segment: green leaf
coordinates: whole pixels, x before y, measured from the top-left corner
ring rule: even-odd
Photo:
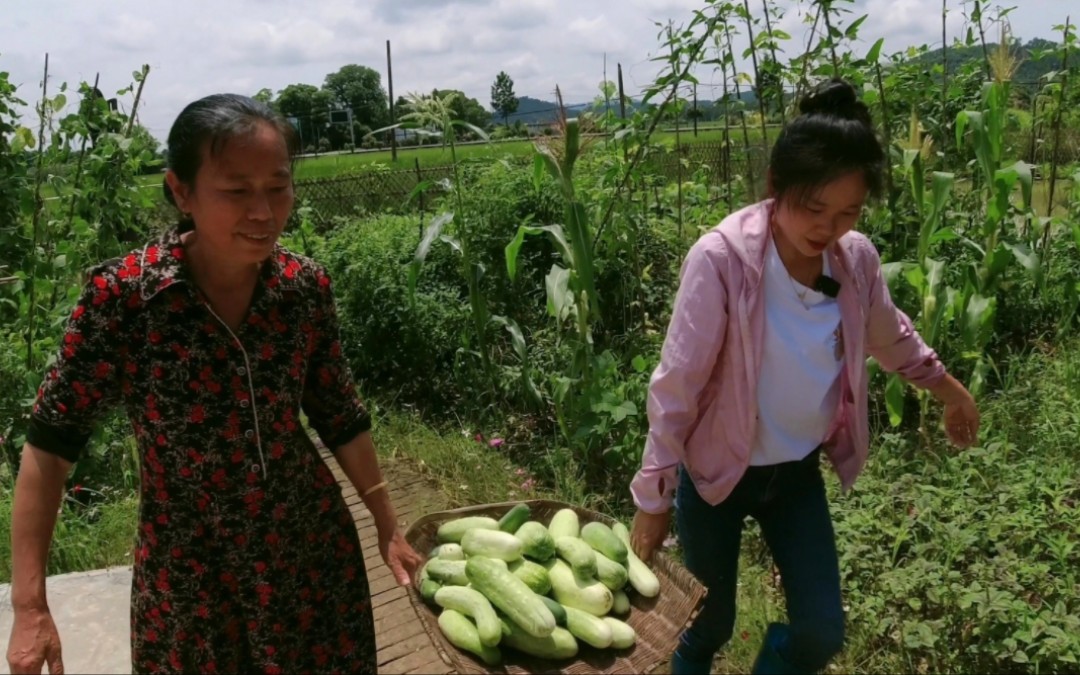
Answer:
[[[550,315],[560,322],[564,321],[570,314],[575,304],[572,292],[569,291],[570,271],[557,265],[553,265],[549,273],[545,278],[545,284],[547,295],[547,308]]]
[[[907,280],[920,296],[925,295],[926,283],[926,276],[923,268],[918,265],[909,265],[904,271],[904,275]]]
[[[1039,255],[1024,244],[1005,244],[1013,254],[1015,258],[1028,272],[1034,280],[1038,281],[1042,267],[1040,263]]]
[[[613,422],[620,423],[628,417],[637,415],[638,413],[636,405],[630,401],[624,401],[620,404],[609,409]]]
[[[899,291],[897,284],[904,273],[905,269],[909,266],[909,263],[899,262],[890,262],[881,265],[882,274],[891,292],[895,293]]]
[[[569,242],[563,227],[559,223],[533,228],[539,232],[546,232],[552,240],[564,261],[567,266],[572,268],[576,266],[576,260],[574,251]]]
[[[854,21],[850,26],[848,26],[845,32],[845,38],[853,40],[857,38],[859,28],[867,19],[869,15],[865,15]]]
[[[517,272],[517,259],[526,235],[534,235],[544,233],[549,235],[563,259],[569,267],[573,267],[575,258],[572,250],[567,240],[562,226],[556,224],[539,227],[523,225],[519,227],[514,239],[506,246],[505,253],[508,274],[511,280],[515,280]]]
[[[454,219],[454,214],[450,212],[439,214],[430,222],[410,264],[408,280],[410,296],[414,293],[421,268],[435,240],[439,238],[443,227]]]
[[[889,416],[890,424],[894,428],[899,426],[903,419],[903,414],[905,394],[903,381],[899,375],[892,373],[887,379],[885,394],[886,400],[886,405]]]
[[[640,373],[644,372],[648,365],[646,359],[642,355],[638,354],[632,360],[631,364],[635,372]]]
[[[414,129],[420,131],[418,124],[410,121],[404,121],[398,123],[371,131],[363,137],[366,138],[397,129]]]
[[[551,149],[544,145],[535,145],[535,151],[543,163],[547,168],[549,173],[557,182],[562,183],[563,175],[560,163],[553,153]]]
[[[459,254],[463,254],[464,252],[461,244],[458,240],[453,237],[449,235],[444,235],[439,236],[439,240],[449,245],[453,250]]]
[[[984,261],[985,266],[989,273],[986,283],[986,287],[993,287],[993,282],[1008,269],[1009,262],[1013,257],[1012,251],[1003,244],[999,244],[993,251],[989,253]]]
[[[62,254],[55,257],[53,261],[53,267],[57,269],[61,269],[67,266],[67,256]]]
[[[1022,161],[1017,161],[1010,169],[1014,171],[1021,185],[1023,204],[1025,210],[1030,208],[1032,203],[1033,178],[1030,164]]]
[[[523,246],[524,239],[530,228],[529,226],[519,226],[516,235],[505,248],[505,257],[507,268],[508,276],[511,281],[515,281],[517,272],[517,260],[522,244]]]
[[[435,185],[434,181],[428,179],[420,182],[416,185],[406,198],[406,204],[410,203],[417,197]]]
[[[544,159],[540,153],[534,153],[533,158],[533,182],[535,190],[539,193],[541,191],[543,175],[545,168],[545,163]]]
[[[511,318],[502,316],[492,316],[493,321],[504,326],[511,337],[511,343],[514,350],[520,361],[523,363],[527,362],[528,357],[525,339],[523,332],[518,323]]]
[[[921,260],[928,255],[931,242],[936,231],[940,227],[944,208],[953,188],[954,180],[954,174],[942,172],[934,172],[932,179],[932,195],[929,213],[925,214],[925,219],[920,230],[918,255]]]
[[[935,213],[940,214],[943,210],[953,188],[955,181],[955,175],[952,173],[934,171],[932,175],[932,185],[933,207]]]
[[[866,60],[870,63],[875,63],[879,60],[884,41],[884,38],[881,38],[875,42],[871,49],[866,56]]]
[[[973,111],[962,111],[957,115],[956,126],[956,138],[957,148],[959,149],[963,147],[963,141],[967,128],[973,117],[977,116],[981,117],[981,114]]]
[[[960,237],[952,228],[944,228],[937,231],[930,237],[930,246],[940,243],[958,240]]]
[[[34,148],[36,145],[36,140],[31,129],[24,127],[20,127],[16,129],[12,145],[12,149],[13,153],[18,153],[27,148]]]
[[[985,297],[976,293],[970,299],[966,310],[963,331],[966,346],[973,350],[979,350],[985,345],[992,333],[994,320],[996,313],[996,298]]]

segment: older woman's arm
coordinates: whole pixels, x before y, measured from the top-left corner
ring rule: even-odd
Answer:
[[[385,563],[390,567],[400,585],[409,585],[414,578],[423,560],[405,540],[397,522],[395,510],[389,496],[390,487],[382,477],[371,432],[367,430],[334,450],[335,458],[371,513],[377,530],[380,550]]]
[[[65,482],[73,463],[28,443],[24,447],[18,476],[15,487],[11,532],[12,565],[11,596],[14,618],[7,656],[12,673],[40,673],[43,664],[47,662],[51,674],[63,672],[59,636],[51,616],[46,597],[46,573],[48,556]]]

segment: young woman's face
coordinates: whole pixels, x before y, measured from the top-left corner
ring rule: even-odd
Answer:
[[[828,247],[855,227],[868,194],[864,173],[857,171],[845,175],[827,184],[817,192],[811,193],[803,204],[790,199],[781,199],[775,213],[775,222],[786,240],[797,252],[807,257],[820,256]]]
[[[261,122],[250,135],[230,139],[214,157],[206,150],[193,186],[183,184],[171,170],[166,176],[179,208],[190,215],[196,226],[196,233],[201,246],[214,250],[218,259],[242,264],[259,263],[270,255],[289,218],[294,202],[294,195],[288,149],[282,134],[271,124]]]

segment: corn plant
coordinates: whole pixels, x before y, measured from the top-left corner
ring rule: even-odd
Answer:
[[[582,119],[567,119],[564,107],[560,106],[559,115],[560,136],[556,139],[535,142],[534,178],[538,191],[545,171],[555,180],[564,201],[564,223],[540,226],[522,225],[506,249],[507,272],[512,282],[517,276],[517,258],[526,236],[547,234],[554,244],[563,264],[554,263],[545,280],[548,312],[561,327],[568,321],[572,327],[572,364],[568,374],[556,388],[555,402],[558,411],[563,409],[574,382],[588,387],[593,360],[592,322],[599,318],[599,299],[595,284],[594,245],[589,214],[575,187],[573,175],[575,164],[590,141],[582,139]],[[565,413],[557,416],[565,434],[569,436]]]
[[[410,112],[403,116],[401,123],[371,132],[372,137],[399,128],[411,129],[419,135],[440,138],[444,147],[450,150],[454,184],[449,186],[457,210],[445,212],[432,219],[426,228],[410,264],[409,275],[409,294],[414,294],[422,267],[433,245],[438,240],[450,246],[461,256],[462,274],[467,286],[474,334],[484,371],[491,375],[491,364],[487,328],[491,319],[480,284],[486,269],[473,250],[475,220],[466,214],[462,195],[464,190],[456,150],[457,129],[466,129],[487,141],[488,135],[476,126],[453,117],[453,104],[458,96],[457,91],[441,95],[422,95],[411,93],[406,96]],[[442,233],[448,225],[453,227],[452,234]]]
[[[979,188],[984,201],[980,211],[981,219],[972,235],[962,239],[979,260],[969,267],[959,301],[959,320],[964,346],[974,362],[974,369],[969,388],[976,394],[981,391],[992,364],[984,351],[992,338],[997,295],[1014,260],[1029,272],[1038,286],[1041,282],[1042,270],[1033,240],[1028,242],[1018,241],[1016,223],[1032,217],[1032,176],[1030,166],[1020,161],[1009,163],[1005,157],[1005,135],[1011,78],[1018,64],[1010,53],[1007,26],[1002,22],[1001,43],[989,59],[993,79],[984,85],[981,109],[963,111],[957,116],[956,133],[957,145],[963,148],[969,128]],[[1021,205],[1014,205],[1011,198],[1018,187],[1021,195]]]
[[[945,211],[955,183],[955,177],[952,173],[933,171],[928,178],[928,164],[933,156],[933,139],[924,132],[913,108],[911,115],[908,138],[901,144],[902,158],[902,173],[908,180],[918,235],[915,260],[911,262],[894,262],[883,265],[886,278],[894,289],[901,275],[915,291],[920,301],[920,311],[917,316],[918,330],[927,344],[937,347],[943,335],[945,325],[953,316],[956,291],[946,285],[946,262],[930,257],[932,247],[938,243],[956,236],[953,230],[945,226]],[[896,427],[901,423],[905,391],[903,381],[897,374],[890,374],[886,386],[886,403],[891,424]],[[926,430],[925,420],[928,413],[928,399],[925,392],[920,392],[920,429]],[[930,193],[925,190],[929,181]]]

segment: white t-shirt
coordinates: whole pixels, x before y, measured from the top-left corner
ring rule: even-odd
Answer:
[[[757,466],[802,460],[821,444],[832,422],[839,400],[839,378],[843,362],[839,307],[836,300],[800,284],[788,274],[771,239],[765,261],[764,285],[765,311],[764,348],[758,387],[759,418],[750,463]],[[828,256],[823,256],[823,274],[829,275]]]

